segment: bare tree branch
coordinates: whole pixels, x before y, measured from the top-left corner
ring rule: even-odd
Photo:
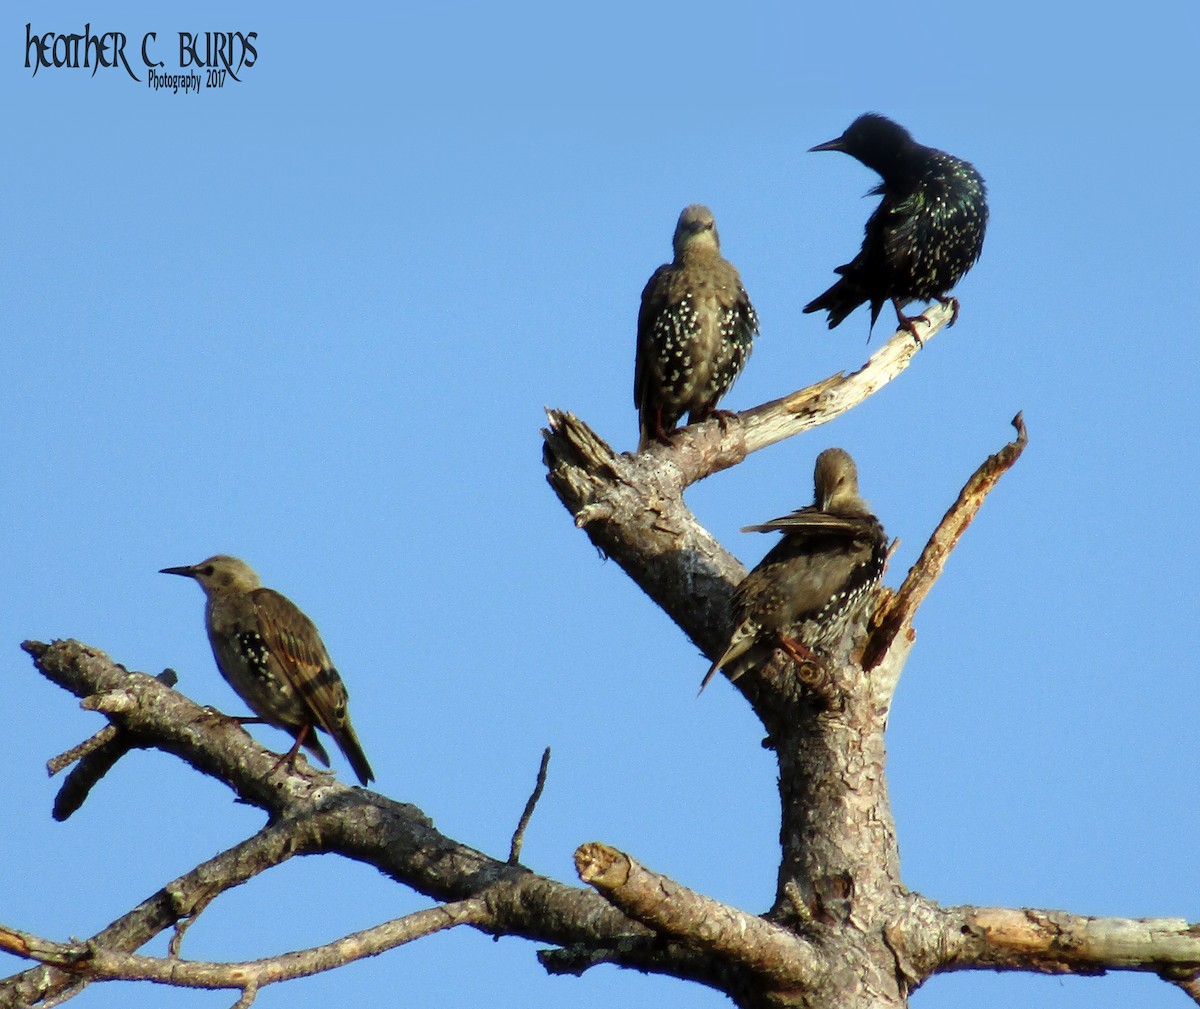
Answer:
[[[510,847],[509,864],[519,864],[520,853],[524,842],[524,835],[545,785],[551,750],[547,747],[542,755],[534,789],[527,802],[512,839]]]
[[[47,761],[47,771],[49,775],[53,776],[72,764],[83,759],[110,743],[118,734],[117,728],[113,724],[108,724],[90,737],[82,742]]]
[[[126,671],[98,651],[71,640],[48,645],[28,641],[25,646],[44,675],[106,713],[121,731],[143,738],[230,786],[237,795],[265,809],[272,824],[243,845],[269,847],[268,857],[238,858],[242,845],[194,870],[93,938],[99,948],[131,952],[202,905],[201,901],[293,854],[336,853],[376,866],[388,875],[437,900],[450,902],[479,897],[487,901],[494,923],[486,930],[567,946],[589,945],[611,949],[650,933],[589,890],[578,889],[490,857],[439,833],[422,811],[360,788],[351,788],[299,761],[294,769],[277,768],[277,757],[256,742],[234,720],[200,707],[150,676]],[[613,957],[615,963],[716,984],[713,966],[680,945],[643,943]],[[0,982],[0,1008],[27,1005],[68,988],[74,979],[57,968],[39,967]]]
[[[87,941],[100,947],[122,950],[136,949],[165,929],[192,918],[217,895],[298,854],[311,850],[314,824],[295,818],[278,821],[173,881]],[[73,976],[51,966],[33,968],[0,981],[0,1008],[5,1009],[34,1004],[45,1005],[44,998],[61,995],[67,998],[84,984]]]
[[[942,946],[938,971],[969,969],[1028,970],[1053,974],[1099,974],[1108,970],[1183,971],[1193,976],[1200,968],[1200,923],[1189,923],[1182,919],[1135,919],[1080,916],[1063,911],[962,906],[942,909]]]
[[[152,982],[199,988],[237,988],[254,992],[267,985],[331,970],[362,958],[374,956],[414,940],[462,924],[489,924],[492,915],[484,898],[475,898],[427,909],[345,936],[325,945],[268,958],[238,963],[220,963],[142,956],[100,946],[95,941],[59,943],[0,925],[0,949],[42,962],[89,981],[123,980]]]
[[[769,979],[774,985],[799,986],[811,983],[822,967],[809,944],[784,928],[703,896],[658,873],[650,871],[619,850],[595,841],[579,847],[574,856],[580,878],[594,887],[622,911],[658,933],[687,942]]]
[[[592,842],[575,852],[584,890],[539,875],[518,864],[524,836],[547,779],[548,748],[504,862],[441,835],[420,809],[341,782],[301,760],[291,769],[251,738],[235,720],[198,706],[154,678],[127,671],[79,642],[25,643],[39,670],[108,719],[108,727],[69,756],[80,758],[75,806],[124,751],[153,745],[229,786],[239,799],[262,808],[269,821],[260,833],[174,882],[90,940],[60,944],[0,926],[0,945],[43,964],[0,983],[0,1009],[65,999],[93,980],[121,979],[241,990],[238,1005],[249,1006],[262,986],[341,965],[458,924],[555,944],[538,955],[550,973],[578,973],[605,962],[697,981],[725,992],[744,1009],[904,1009],[910,989],[936,973],[973,968],[1094,974],[1109,969],[1154,971],[1200,1003],[1200,928],[1179,920],[1096,919],[1049,911],[941,907],[904,887],[886,783],[884,733],[892,692],[913,642],[913,617],[988,492],[1020,455],[1027,438],[1018,414],[1016,439],[978,467],[897,592],[881,591],[873,620],[852,625],[804,671],[779,654],[736,684],[762,721],[779,762],[782,849],[775,903],[764,917],[729,907],[649,870],[615,848]],[[682,499],[689,484],[743,460],[748,453],[839,416],[902,372],[914,358],[919,342],[902,330],[852,375],[839,375],[737,416],[694,425],[638,455],[618,454],[579,419],[551,410],[543,448],[550,482],[580,527],[711,657],[726,641],[731,593],[745,570],[699,523]],[[184,930],[217,895],[295,854],[335,853],[361,861],[445,905],[350,935],[322,947],[228,965],[177,959]],[[150,937],[176,928],[165,960],[134,953]],[[934,306],[921,326],[924,342],[951,319],[948,306]]]
[[[134,749],[145,745],[128,733],[120,732],[116,726],[110,723],[83,742],[47,762],[48,773],[52,776],[76,761],[80,762],[66,778],[55,800],[52,812],[53,819],[63,822],[82,806],[92,789],[124,755]],[[167,668],[155,678],[167,686],[172,688],[177,681],[177,673]]]
[[[675,476],[680,491],[691,484],[743,461],[750,453],[827,423],[858,405],[901,374],[913,361],[919,349],[952,319],[952,308],[939,303],[924,312],[925,322],[917,322],[921,343],[906,330],[900,329],[854,373],[836,373],[805,388],[730,417],[724,416],[686,428],[672,436],[670,445],[655,444],[637,457],[653,466],[668,463],[679,470]]]
[[[838,374],[787,396],[729,418],[723,417],[677,431],[669,445],[654,445],[638,455],[618,454],[580,419],[563,411],[547,410],[549,425],[543,432],[547,479],[576,522],[604,555],[612,557],[711,659],[724,643],[730,593],[746,569],[712,537],[683,502],[683,491],[692,483],[741,461],[751,452],[830,421],[855,406],[905,370],[919,345],[909,332],[900,329],[863,367],[850,375]],[[951,309],[939,304],[927,310],[928,324],[918,322],[925,343],[952,318]]]
[[[876,666],[901,632],[910,632],[915,613],[942,572],[948,557],[977,513],[987,495],[1021,455],[1028,440],[1022,414],[1018,413],[1011,422],[1017,431],[1017,438],[984,461],[967,482],[955,502],[945,514],[900,588],[877,609],[872,621],[873,631],[864,651],[863,667],[869,671]]]

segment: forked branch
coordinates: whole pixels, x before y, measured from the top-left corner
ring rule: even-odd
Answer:
[[[484,898],[474,898],[416,912],[341,938],[328,944],[275,957],[237,963],[219,963],[144,956],[88,942],[59,943],[0,925],[0,949],[54,967],[83,982],[116,980],[145,981],[195,988],[243,990],[246,1005],[257,990],[269,984],[324,972],[461,924],[486,924],[492,917]]]

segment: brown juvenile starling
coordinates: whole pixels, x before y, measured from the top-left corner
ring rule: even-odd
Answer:
[[[862,249],[852,261],[835,269],[842,278],[806,306],[803,312],[828,311],[828,328],[835,327],[860,304],[870,302],[872,328],[885,301],[892,301],[900,326],[916,335],[915,322],[923,316],[909,318],[902,313],[903,306],[914,300],[940,300],[953,306],[953,319],[957,319],[958,301],[946,296],[980,257],[988,219],[985,183],[976,169],[965,160],[916,142],[905,128],[885,117],[870,112],[857,118],[840,137],[814,147],[812,151],[843,151],[880,174],[883,182],[869,194],[884,197],[866,224]]]
[[[843,635],[847,622],[856,616],[859,606],[882,577],[887,554],[887,540],[881,524],[858,493],[856,465],[850,455],[838,447],[824,450],[815,461],[815,504],[762,524],[746,527],[743,531],[782,531],[784,536],[734,590],[731,609],[733,630],[728,645],[707,672],[700,687],[702,691],[717,670],[726,667],[731,682],[766,660],[774,647],[780,647],[799,662],[814,659],[813,649],[831,646]]]
[[[673,236],[674,260],[657,268],[643,290],[638,318],[634,392],[640,427],[639,452],[656,437],[663,442],[686,412],[692,424],[708,418],[743,368],[758,330],[758,320],[735,267],[721,256],[714,218],[708,207],[693,204],[682,211]]]
[[[219,671],[261,721],[292,734],[296,742],[286,759],[293,759],[301,744],[328,767],[330,760],[315,731],[319,727],[330,734],[351,765],[363,786],[375,778],[348,717],[348,694],[313,622],[285,596],[261,585],[258,575],[241,559],[219,554],[195,565],[161,569],[165,573],[194,578],[206,592],[206,629]]]

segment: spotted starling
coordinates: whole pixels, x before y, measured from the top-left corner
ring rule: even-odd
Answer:
[[[319,727],[331,735],[364,786],[375,778],[348,717],[346,690],[312,621],[285,596],[261,585],[258,575],[241,559],[218,554],[192,566],[165,568],[161,572],[194,578],[206,593],[206,628],[219,672],[264,723],[286,730],[296,741],[285,760],[292,761],[301,744],[328,767],[329,758],[315,731]]]
[[[762,524],[746,527],[743,531],[781,531],[785,535],[735,589],[732,600],[732,632],[728,645],[707,672],[700,687],[701,691],[720,667],[728,669],[730,682],[767,660],[773,647],[780,647],[799,662],[816,659],[814,649],[826,649],[838,641],[883,573],[888,544],[881,524],[858,493],[856,464],[848,453],[837,447],[823,451],[815,461],[815,504]]]
[[[658,267],[643,290],[638,318],[634,392],[640,427],[639,452],[654,438],[664,441],[686,412],[691,424],[708,418],[741,371],[758,330],[758,320],[735,267],[721,256],[715,220],[709,208],[695,204],[682,210],[673,236],[674,262]]]
[[[828,310],[828,328],[834,328],[861,303],[870,302],[872,328],[885,301],[892,300],[900,326],[916,335],[915,322],[924,316],[906,317],[901,308],[912,300],[939,300],[953,306],[952,323],[958,316],[958,301],[945,297],[980,257],[988,218],[985,183],[971,163],[916,142],[904,127],[880,115],[870,113],[858,117],[839,138],[814,146],[811,151],[844,151],[881,175],[883,182],[868,194],[884,197],[866,224],[862,249],[852,261],[835,269],[842,278],[803,309],[805,313]]]

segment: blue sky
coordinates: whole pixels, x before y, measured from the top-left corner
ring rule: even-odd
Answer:
[[[963,314],[896,383],[838,422],[768,450],[688,491],[694,511],[748,565],[770,544],[737,528],[809,502],[815,454],[840,444],[858,459],[863,491],[901,546],[887,580],[896,585],[970,471],[1011,436],[1010,417],[1024,410],[1030,447],[985,505],[923,609],[888,731],[892,793],[907,884],[941,901],[1200,919],[1195,839],[1200,831],[1196,590],[1197,397],[1196,4],[1150,0],[1129,17],[1016,4],[682,5],[374,7],[356,4],[247,13],[244,5],[45,4],[6,12],[0,74],[8,136],[0,254],[0,449],[6,462],[0,627],[7,712],[0,895],[4,922],[57,938],[91,933],[178,874],[257,829],[262,817],[166,755],[129,756],[67,824],[53,824],[44,762],[101,724],[30,670],[21,639],[78,636],[134,669],[176,668],[181,689],[200,702],[245,711],[212,665],[197,587],[155,573],[221,551],[242,556],[316,619],[349,687],[355,724],[385,794],[420,805],[448,835],[503,856],[545,745],[553,747],[549,783],[526,840],[525,863],[569,882],[576,845],[602,839],[703,892],[754,911],[770,904],[778,851],[775,770],[746,705],[722,682],[695,699],[705,660],[613,564],[602,562],[546,486],[539,454],[543,404],[574,410],[620,449],[637,443],[631,391],[637,298],[686,203],[707,202],[762,319],[762,337],[725,406],[741,410],[862,362],[869,350],[863,310],[832,332],[801,310],[857,248],[875,176],[844,155],[804,153],[871,108],[977,165],[989,184],[992,218],[982,260],[958,289]],[[703,1007],[728,1003],[700,987],[601,968],[580,979],[546,978],[529,943],[460,930],[326,976],[261,991],[257,1006],[316,1006],[400,992],[411,1005]],[[326,858],[297,861],[219,899],[187,934],[185,956],[235,960],[309,946],[428,904],[362,866]],[[189,96],[157,93],[115,71],[25,70],[22,50],[27,20],[39,31],[116,30],[170,40],[180,31],[257,31],[258,62],[239,83]],[[931,980],[913,1007],[1177,1007],[1185,997],[1151,976],[1063,979],[975,974]],[[228,994],[108,986],[85,993],[85,1006],[226,1006]]]

